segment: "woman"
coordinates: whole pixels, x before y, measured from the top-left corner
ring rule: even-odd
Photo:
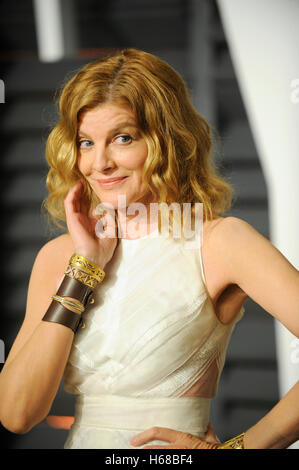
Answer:
[[[242,316],[244,299],[249,296],[298,336],[299,276],[297,270],[263,237],[244,221],[233,217],[219,217],[230,207],[232,194],[231,186],[219,176],[211,161],[211,133],[208,124],[193,108],[185,84],[179,75],[163,61],[145,52],[129,49],[114,56],[88,64],[65,85],[60,98],[60,120],[51,133],[47,143],[47,157],[50,167],[47,182],[49,194],[45,205],[54,221],[66,220],[68,232],[46,244],[36,258],[30,280],[25,319],[0,376],[0,418],[3,425],[14,432],[25,433],[46,417],[51,407],[63,375],[65,390],[76,395],[75,420],[64,448],[132,448],[130,441],[135,434],[156,425],[203,437],[207,430],[211,398],[215,397],[229,339],[235,324]],[[196,203],[203,204],[203,230],[193,230],[193,242],[188,236],[174,237],[176,226],[186,227],[182,213],[170,213],[170,237],[162,233],[168,210],[152,218],[152,205],[158,203],[182,205],[189,202],[189,214],[193,228],[199,220]],[[217,304],[229,291],[231,307],[217,311]],[[140,209],[140,218],[133,218],[136,206]],[[153,444],[164,444],[157,439]]]

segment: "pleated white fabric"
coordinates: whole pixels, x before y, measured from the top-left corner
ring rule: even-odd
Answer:
[[[90,448],[123,449],[135,448],[128,443],[134,434],[156,425],[193,433],[200,436],[205,433],[209,419],[210,403],[216,393],[230,337],[236,323],[244,313],[243,307],[233,322],[224,326],[218,319],[207,291],[201,255],[201,235],[196,235],[199,248],[193,249],[187,242],[160,234],[156,230],[149,235],[135,240],[120,239],[112,259],[106,268],[106,280],[94,291],[95,302],[83,314],[86,327],[76,333],[64,376],[64,387],[66,391],[76,395],[75,420],[64,447],[66,449]]]

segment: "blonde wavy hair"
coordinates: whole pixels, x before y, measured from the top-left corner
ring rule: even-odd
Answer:
[[[143,180],[147,185],[155,201],[162,203],[203,203],[203,220],[211,219],[231,208],[233,193],[233,188],[220,174],[220,166],[216,167],[212,154],[212,140],[212,128],[193,106],[189,92],[183,79],[170,65],[152,54],[135,49],[129,48],[120,51],[111,56],[91,62],[78,71],[62,88],[59,98],[60,119],[51,132],[46,142],[46,157],[50,168],[46,180],[49,193],[43,204],[51,219],[57,226],[62,227],[61,222],[65,221],[64,200],[71,186],[83,176],[77,167],[78,153],[77,141],[78,123],[83,113],[105,103],[129,106],[135,116],[137,124],[148,146],[148,155],[143,170]],[[85,192],[91,208],[95,207],[100,201],[85,180]],[[191,219],[194,224],[194,206]]]

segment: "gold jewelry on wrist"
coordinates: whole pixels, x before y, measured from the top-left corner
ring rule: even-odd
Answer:
[[[75,308],[75,310],[79,313],[83,313],[85,309],[83,305],[75,299],[74,298],[71,302],[70,300],[63,297],[57,295],[53,295],[52,298],[52,299],[57,301],[63,304],[66,304],[71,306]]]
[[[90,285],[86,285],[75,278],[71,276],[65,275],[57,292],[52,298],[53,299],[46,313],[42,319],[43,321],[59,323],[71,329],[75,334],[79,328],[85,328],[85,326],[81,313],[89,304],[94,302],[92,295],[94,290]],[[75,311],[73,311],[65,307],[66,302],[74,307]],[[97,285],[97,281],[94,279],[95,285]]]
[[[218,446],[218,449],[244,449],[243,442],[244,435],[245,433],[244,432],[239,435],[223,443]]]
[[[94,263],[83,256],[75,253],[71,258],[69,262],[70,265],[74,265],[78,267],[83,271],[88,274],[92,277],[96,279],[98,283],[102,282],[103,281],[105,276],[105,272],[98,266]]]
[[[78,281],[86,286],[87,286],[93,290],[95,289],[98,283],[96,279],[89,274],[83,271],[79,268],[76,266],[72,265],[68,265],[68,266],[64,274],[69,277]]]
[[[58,323],[72,329],[75,334],[79,328],[86,328],[80,313],[83,313],[88,304],[94,303],[94,299],[91,296],[98,283],[102,282],[105,276],[105,272],[101,268],[91,261],[87,259],[82,255],[74,254],[71,258],[65,272],[65,276],[56,294],[52,296],[53,300],[42,320],[45,321]],[[65,307],[65,305],[72,306],[75,312]]]

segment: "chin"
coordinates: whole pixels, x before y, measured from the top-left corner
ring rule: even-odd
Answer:
[[[120,196],[124,196],[126,197],[125,201],[126,203],[126,207],[128,207],[133,201],[130,200],[127,196],[128,195],[118,194],[117,194],[112,197],[110,195],[110,197],[96,193],[96,194],[99,199],[101,204],[108,204],[109,206],[113,206],[113,207],[116,211],[119,207],[119,203],[118,198]]]

